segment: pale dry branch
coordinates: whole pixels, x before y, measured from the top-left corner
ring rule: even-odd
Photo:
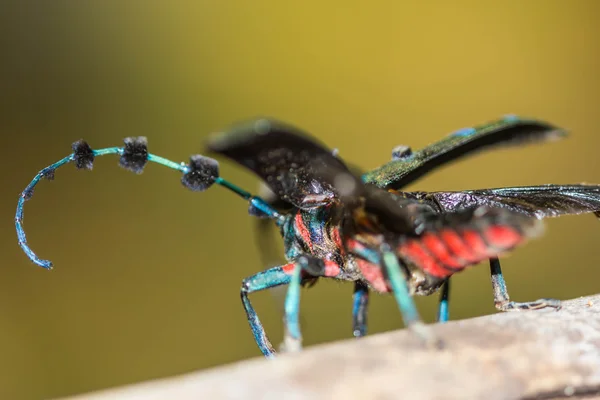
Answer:
[[[316,399],[523,399],[600,398],[600,295],[566,301],[561,311],[545,311],[501,313],[432,327],[445,341],[447,347],[440,351],[424,349],[410,333],[404,330],[311,347],[300,353],[283,355],[272,361],[255,359],[204,371],[124,387],[71,398],[93,400],[174,399],[178,400],[201,399],[291,399],[295,400]]]

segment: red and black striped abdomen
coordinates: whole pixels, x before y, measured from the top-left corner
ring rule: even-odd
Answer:
[[[440,278],[445,278],[467,267],[511,250],[539,231],[528,229],[524,230],[516,224],[496,224],[492,223],[481,226],[454,227],[448,226],[436,231],[429,231],[418,237],[405,240],[398,246],[397,250],[400,257],[415,265],[430,275]]]

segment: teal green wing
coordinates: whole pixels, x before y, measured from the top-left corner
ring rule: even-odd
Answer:
[[[405,147],[396,152],[395,159],[377,168],[362,175],[363,182],[373,184],[381,188],[397,190],[411,183],[425,174],[447,163],[482,150],[506,146],[515,146],[528,143],[556,140],[565,136],[567,132],[546,122],[512,116],[507,116],[502,119],[478,126],[457,130],[441,140],[415,152]]]

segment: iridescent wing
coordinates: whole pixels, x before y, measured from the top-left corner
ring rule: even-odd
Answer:
[[[534,221],[544,218],[570,214],[593,213],[600,217],[600,185],[550,185],[474,190],[455,192],[398,192],[397,196],[419,202],[438,212],[429,216],[420,236],[404,240],[398,248],[399,255],[434,276],[441,278],[445,278],[467,266],[498,255],[520,244],[526,239],[539,233]],[[490,211],[477,217],[476,215],[481,209]]]
[[[586,184],[564,185],[549,185],[470,190],[451,192],[400,192],[406,197],[421,201],[438,208],[438,212],[451,212],[483,206],[506,209],[532,217],[540,218],[555,217],[562,215],[588,213],[592,212],[600,217],[600,185]]]
[[[512,146],[532,142],[555,140],[565,136],[566,132],[545,122],[518,118],[513,116],[508,116],[500,120],[476,127],[460,129],[443,139],[416,152],[406,151],[399,152],[398,157],[378,168],[364,174],[361,179],[367,183],[371,183],[381,188],[397,190],[409,184],[430,171],[447,163],[482,150],[505,146]]]

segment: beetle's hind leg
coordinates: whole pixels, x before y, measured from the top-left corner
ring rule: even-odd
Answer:
[[[501,268],[500,263],[498,258],[490,258],[490,269],[493,292],[494,292],[494,303],[496,308],[501,311],[513,311],[536,310],[546,308],[553,308],[557,310],[561,308],[561,304],[560,300],[554,299],[540,299],[529,302],[515,302],[510,300]]]

